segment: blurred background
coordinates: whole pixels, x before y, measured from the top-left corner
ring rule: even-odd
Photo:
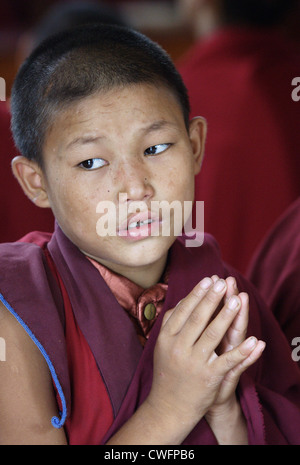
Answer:
[[[117,14],[120,14],[126,23],[146,34],[161,44],[171,55],[174,60],[180,57],[193,42],[193,34],[191,28],[186,25],[181,15],[180,3],[176,0],[111,0],[107,1],[90,1],[85,3],[93,3],[106,6],[111,10],[115,10]],[[30,36],[49,10],[56,5],[71,3],[67,0],[61,1],[55,0],[6,0],[1,0],[0,27],[0,76],[6,79],[7,95],[9,95],[13,79],[20,62],[30,41]]]
[[[193,17],[185,12],[191,9],[188,4],[196,3],[191,0],[113,0],[99,1],[95,0],[93,3],[104,5],[121,14],[126,22],[158,42],[167,50],[175,61],[180,58],[195,40],[195,31],[193,25]],[[27,45],[26,41],[29,35],[53,6],[71,2],[67,0],[13,0],[1,0],[0,25],[0,75],[6,80],[8,96],[10,91],[11,85],[20,61],[23,57],[23,50]],[[286,22],[286,28],[289,35],[299,41],[300,36],[300,29],[299,24],[300,12],[299,7],[296,12],[294,10]]]

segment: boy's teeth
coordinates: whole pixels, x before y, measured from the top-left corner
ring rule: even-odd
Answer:
[[[131,223],[129,226],[128,224],[128,229],[135,228],[137,227],[138,223],[139,222],[135,222]]]
[[[146,224],[152,223],[153,220],[151,219],[145,219],[147,220],[130,223],[128,226],[128,229],[137,228],[138,228]]]

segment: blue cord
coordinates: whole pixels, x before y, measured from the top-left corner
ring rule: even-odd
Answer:
[[[2,294],[0,294],[0,300],[4,305],[17,320],[25,330],[32,340],[36,345],[42,354],[45,359],[50,371],[51,375],[56,387],[61,400],[62,406],[62,412],[60,412],[61,418],[54,416],[52,417],[51,422],[54,427],[58,429],[62,427],[66,419],[67,414],[67,410],[65,397],[53,365],[49,357],[44,348],[26,324],[20,317],[13,309],[10,305],[4,298]]]

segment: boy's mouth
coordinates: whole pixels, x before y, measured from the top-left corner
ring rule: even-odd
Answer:
[[[150,211],[142,212],[136,215],[129,217],[126,222],[119,227],[117,235],[122,237],[135,239],[139,239],[153,235],[157,236],[158,229],[161,222],[159,217],[151,215]]]
[[[137,222],[131,222],[128,226],[127,230],[134,229],[132,228],[137,228],[137,229],[145,225],[146,224],[150,224],[155,220],[151,219],[147,219],[143,221],[138,220]]]

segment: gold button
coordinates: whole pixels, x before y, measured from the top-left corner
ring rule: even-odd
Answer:
[[[147,320],[153,320],[155,318],[156,314],[156,308],[154,304],[152,303],[150,303],[146,305],[144,309],[144,315]]]

